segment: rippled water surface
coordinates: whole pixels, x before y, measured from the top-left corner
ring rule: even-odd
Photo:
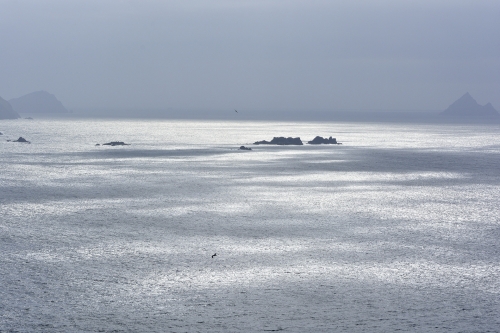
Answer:
[[[498,332],[500,325],[500,199],[500,128],[496,126],[452,126],[348,123],[312,123],[72,120],[0,120],[0,290],[0,332],[388,332],[392,331],[433,332]],[[336,137],[342,146],[252,146],[253,141],[268,140],[275,136],[300,136],[305,142],[317,135]],[[95,146],[110,141],[124,141],[131,146]],[[23,135],[31,144],[6,142]],[[239,145],[250,145],[253,151],[238,151]]]

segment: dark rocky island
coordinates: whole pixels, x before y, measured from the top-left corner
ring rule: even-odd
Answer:
[[[16,140],[6,140],[9,142],[15,142],[26,143],[30,143],[32,142],[28,141],[24,138],[22,137],[20,137]]]
[[[131,144],[127,144],[123,142],[114,141],[114,142],[105,143],[102,145],[117,146],[122,146],[129,145]]]
[[[54,95],[49,93],[45,91],[37,91],[20,97],[9,100],[9,102],[14,110],[15,111],[20,114],[55,114],[68,113],[67,109],[63,105]]]
[[[252,148],[247,147],[243,146],[240,146],[239,150],[252,150]]]
[[[500,118],[500,114],[494,109],[490,102],[486,104],[487,105],[482,106],[476,102],[476,100],[467,92],[466,94],[450,105],[447,109],[440,113],[440,116],[447,118],[481,118],[483,119]]]
[[[15,112],[10,103],[0,97],[0,119],[16,119],[20,118],[19,113]]]
[[[270,141],[266,141],[266,140],[254,142],[255,145],[265,144],[272,145],[303,145],[303,143],[299,137],[294,138],[290,137],[287,138],[283,137],[275,137]]]
[[[336,138],[332,138],[331,135],[328,139],[320,136],[316,136],[313,140],[306,142],[309,144],[342,144],[337,142]]]

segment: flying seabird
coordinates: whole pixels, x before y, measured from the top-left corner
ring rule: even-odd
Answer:
[[[211,256],[212,258],[216,256],[216,253],[215,253]]]
[[[235,108],[235,112],[238,113],[238,112]]]

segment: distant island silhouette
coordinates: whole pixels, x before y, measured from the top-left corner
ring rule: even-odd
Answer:
[[[36,91],[17,98],[11,99],[9,101],[10,104],[15,111],[20,114],[61,114],[68,113],[68,111],[58,99],[54,95],[49,93],[45,91]]]
[[[332,138],[331,136],[328,138],[324,138],[320,136],[316,136],[313,140],[306,142],[309,144],[342,144],[337,142],[336,138]]]
[[[20,115],[15,111],[14,110],[9,102],[0,97],[0,119],[16,119],[20,118]]]
[[[482,106],[476,102],[476,100],[467,92],[461,97],[453,103],[445,110],[440,113],[440,116],[444,118],[500,118],[500,114],[495,110],[491,103],[487,103],[486,105]]]
[[[464,123],[479,124],[500,123],[500,115],[490,102],[482,106],[467,92],[445,110],[416,110],[412,111],[370,110],[311,110],[307,112],[303,110],[285,111],[256,111],[239,113],[236,108],[233,114],[228,116],[227,110],[185,110],[181,109],[155,110],[95,110],[89,113],[80,113],[81,116],[124,118],[133,118],[146,119],[150,118],[169,119],[185,119],[218,120],[235,119],[231,117],[238,113],[238,120],[305,121],[328,121],[365,122],[391,122],[414,123]],[[54,95],[44,91],[37,91],[8,101],[0,98],[0,119],[16,119],[20,118],[31,119],[29,115],[34,117],[44,115],[74,116],[79,114],[70,113]],[[270,141],[265,140],[256,142],[254,144],[299,145],[303,144],[300,138],[283,138],[277,137]],[[319,138],[306,143],[313,144],[335,144],[334,140]]]
[[[131,145],[120,141],[112,141],[114,142],[105,143],[102,145],[116,146],[120,146]]]
[[[261,141],[257,141],[252,144],[257,145],[263,145],[261,144],[268,145],[304,145],[300,137],[293,138],[291,137],[286,138],[284,137],[275,137],[270,141],[263,140]],[[342,144],[337,142],[336,138],[328,137],[330,138],[324,138],[320,136],[316,136],[313,140],[306,142],[309,144],[317,145],[318,144]],[[243,146],[241,146],[240,149],[246,149],[248,150],[252,148],[246,148]]]
[[[299,137],[294,138],[290,137],[287,138],[283,137],[274,137],[271,141],[267,141],[265,140],[254,142],[254,145],[268,144],[269,145],[303,145],[303,143]]]

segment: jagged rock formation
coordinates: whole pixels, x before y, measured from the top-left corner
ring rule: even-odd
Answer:
[[[320,136],[316,136],[313,140],[306,142],[309,144],[339,144],[336,140],[336,138],[332,138],[331,135],[328,139]]]
[[[441,116],[450,117],[474,117],[491,118],[495,118],[500,117],[500,115],[493,107],[490,102],[483,106],[479,105],[473,97],[468,93],[468,92],[448,107],[447,109],[440,113]]]
[[[24,138],[22,137],[20,137],[16,140],[6,140],[9,142],[15,142],[26,143],[30,143],[32,142],[28,141]]]
[[[12,106],[9,102],[0,97],[0,119],[15,119],[20,118],[19,114],[13,110]]]
[[[15,111],[20,114],[45,114],[64,113],[68,113],[67,109],[61,103],[54,95],[44,91],[37,91],[20,97],[9,100],[9,102],[12,106]]]
[[[253,144],[257,145],[261,144],[280,145],[303,145],[303,143],[299,137],[294,138],[290,137],[287,138],[283,137],[275,137],[270,141],[265,141],[267,140],[259,141],[258,141]]]
[[[20,137],[16,140],[12,142],[17,142],[30,143],[30,141],[28,141],[24,138],[22,137]]]

